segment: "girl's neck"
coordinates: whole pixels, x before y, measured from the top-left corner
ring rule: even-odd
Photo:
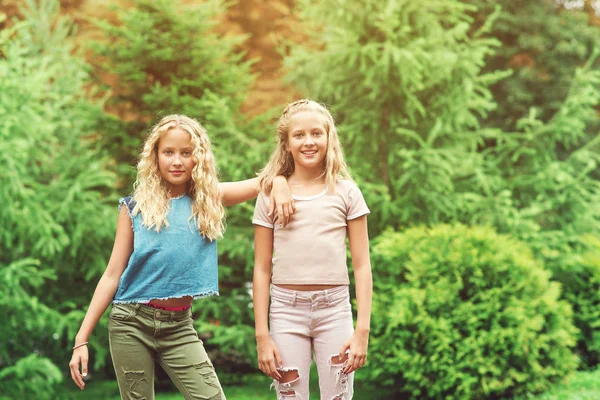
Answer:
[[[188,190],[187,185],[185,186],[178,186],[176,187],[172,186],[168,188],[168,195],[170,199],[178,198],[181,197],[186,194]]]
[[[322,168],[307,169],[303,168],[295,168],[294,172],[290,176],[288,180],[290,185],[320,185],[325,183],[325,179],[324,172]]]

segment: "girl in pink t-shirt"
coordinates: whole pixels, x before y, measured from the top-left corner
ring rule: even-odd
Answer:
[[[286,398],[304,400],[309,399],[309,372],[313,351],[319,374],[320,394],[322,399],[351,399],[353,394],[353,372],[366,363],[369,333],[372,290],[372,281],[367,228],[368,209],[360,191],[351,179],[344,160],[333,118],[327,109],[314,101],[300,100],[287,106],[280,118],[277,126],[278,144],[268,164],[260,175],[262,191],[257,200],[253,221],[255,228],[255,264],[253,284],[253,296],[259,369],[274,379],[278,399]],[[276,174],[286,176],[297,208],[293,221],[284,229],[277,217],[268,216],[269,183]],[[353,325],[348,286],[349,282],[346,261],[346,236],[349,240],[356,285],[357,315],[356,330]]]

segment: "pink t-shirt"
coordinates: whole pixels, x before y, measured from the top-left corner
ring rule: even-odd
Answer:
[[[277,216],[271,217],[267,216],[269,203],[269,199],[263,192],[259,193],[254,211],[253,224],[273,229],[272,284],[319,284],[348,285],[349,281],[346,256],[347,221],[370,213],[360,190],[354,182],[347,180],[337,180],[335,193],[327,193],[326,190],[316,195],[307,197],[293,195],[296,207],[296,211],[290,223],[283,229],[277,222]]]

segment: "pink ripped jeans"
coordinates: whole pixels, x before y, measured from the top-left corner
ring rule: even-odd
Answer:
[[[346,363],[338,357],[340,349],[353,333],[353,323],[348,286],[340,286],[332,289],[320,291],[293,291],[273,285],[271,289],[270,322],[270,334],[281,354],[283,365],[282,370],[288,372],[296,370],[297,374],[293,374],[294,379],[286,383],[273,382],[272,386],[276,388],[278,400],[290,399],[309,400],[309,372],[313,352],[318,371],[321,400],[352,400],[354,373],[344,374],[341,370]]]

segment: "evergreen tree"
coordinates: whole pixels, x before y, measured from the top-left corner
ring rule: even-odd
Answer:
[[[116,220],[116,202],[111,190],[115,177],[107,171],[107,160],[97,148],[95,127],[101,114],[101,105],[85,99],[86,90],[90,90],[86,65],[73,54],[72,36],[74,27],[67,19],[58,17],[58,2],[54,0],[30,0],[22,11],[25,16],[23,21],[16,20],[10,29],[5,24],[0,31],[0,181],[0,224],[4,227],[0,236],[0,306],[7,310],[0,325],[0,393],[11,398],[55,399],[54,386],[64,378],[62,372],[71,355],[64,348],[69,348],[82,317],[81,298],[90,298],[98,274],[105,267]],[[91,347],[101,355],[97,359],[102,363],[106,349],[101,336]]]
[[[498,6],[500,10],[497,21],[492,27],[491,34],[503,43],[502,47],[487,58],[484,72],[510,69],[515,73],[493,85],[492,90],[498,106],[483,123],[487,126],[499,127],[509,131],[514,129],[516,122],[529,113],[530,107],[536,107],[538,120],[546,122],[560,109],[570,89],[575,70],[585,65],[595,47],[600,47],[600,28],[590,24],[588,13],[582,9],[566,9],[560,0],[525,1],[519,0],[504,0],[492,2],[481,0],[467,0],[466,3],[475,5],[477,10],[471,13],[477,21],[484,21]],[[596,61],[595,68],[600,67],[600,62]]]
[[[474,32],[470,31],[473,20],[467,14],[475,9],[461,2],[440,0],[417,3],[409,1],[380,1],[364,0],[356,4],[338,0],[301,3],[305,23],[309,24],[315,43],[312,48],[294,47],[286,60],[290,80],[311,96],[332,106],[337,115],[341,139],[349,161],[363,187],[372,210],[370,225],[376,234],[385,227],[453,220],[464,202],[469,202],[468,193],[481,168],[482,159],[476,150],[483,142],[484,132],[480,127],[480,119],[496,106],[488,86],[505,76],[505,72],[483,73],[484,61],[500,44],[497,40],[486,37],[491,20]],[[317,46],[323,47],[320,52],[313,49]]]
[[[173,113],[183,114],[198,119],[207,129],[216,143],[217,156],[222,154],[234,157],[237,144],[248,144],[248,139],[240,128],[242,120],[239,115],[239,108],[251,81],[250,64],[237,49],[244,37],[217,33],[215,27],[226,8],[222,0],[211,0],[193,5],[184,5],[181,1],[158,0],[136,0],[131,7],[116,9],[116,21],[100,20],[95,21],[105,36],[104,40],[94,43],[93,50],[101,61],[99,78],[108,75],[116,77],[118,81],[111,90],[106,107],[117,115],[107,116],[103,143],[124,167],[119,169],[121,176],[126,179],[125,187],[130,188],[135,176],[134,164],[144,137],[150,126],[162,115]]]

